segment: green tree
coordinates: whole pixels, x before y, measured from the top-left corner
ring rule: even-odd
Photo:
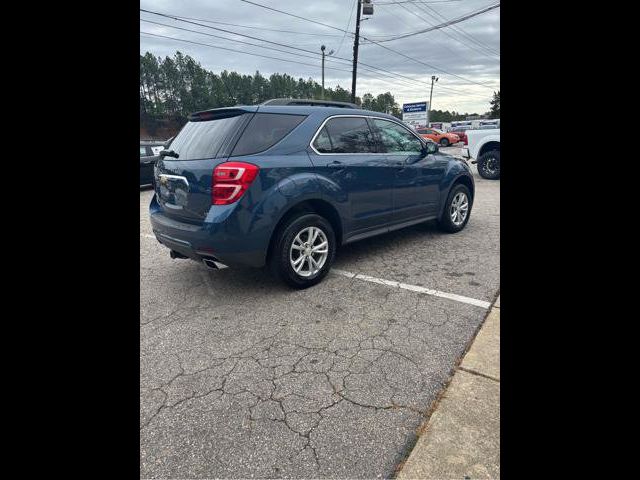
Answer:
[[[205,69],[191,57],[178,51],[171,57],[159,58],[148,52],[140,56],[140,113],[141,125],[151,132],[160,126],[170,123],[180,126],[185,123],[188,115],[193,112],[207,109],[244,104],[250,105],[260,103],[270,98],[303,98],[318,99],[322,98],[322,86],[312,79],[295,78],[285,73],[274,73],[267,78],[257,71],[252,75],[243,75],[225,70],[217,74]],[[361,97],[356,97],[355,103],[366,109],[381,112],[388,112],[401,119],[401,110],[390,91],[374,96],[367,92]],[[351,102],[350,91],[337,84],[336,88],[325,88],[325,98],[338,101]]]
[[[363,95],[362,100],[362,108],[368,110],[374,110],[374,100],[375,102],[373,95],[369,93],[367,93]]]
[[[492,100],[490,102],[491,108],[489,114],[490,118],[500,118],[500,92],[499,90],[496,92],[494,92]]]

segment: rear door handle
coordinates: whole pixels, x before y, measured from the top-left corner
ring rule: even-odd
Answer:
[[[340,170],[345,168],[345,164],[341,163],[343,162],[336,161],[334,161],[326,165],[330,168]]]

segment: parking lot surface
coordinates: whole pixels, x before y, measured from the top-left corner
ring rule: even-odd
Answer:
[[[153,192],[140,190],[140,350],[140,465],[142,478],[235,478],[324,477],[374,478],[391,476],[414,444],[418,427],[487,313],[486,307],[422,292],[429,289],[491,303],[499,292],[499,222],[500,182],[481,179],[473,167],[476,183],[476,196],[468,225],[460,234],[443,234],[430,222],[342,247],[333,267],[341,272],[330,274],[320,285],[299,292],[274,281],[264,270],[234,269],[211,271],[191,260],[171,260],[167,249],[154,240],[148,220],[147,208]]]

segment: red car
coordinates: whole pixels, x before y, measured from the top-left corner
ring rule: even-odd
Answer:
[[[418,127],[415,131],[423,137],[423,138],[427,138],[432,140],[444,147],[454,144],[460,141],[459,137],[455,134],[451,133],[446,133],[434,128]]]
[[[466,146],[468,143],[468,139],[466,133],[465,134],[466,129],[461,127],[460,128],[456,128],[452,129],[449,133],[457,134],[461,141],[463,141]]]

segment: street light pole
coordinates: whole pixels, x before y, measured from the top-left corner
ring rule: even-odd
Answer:
[[[432,75],[431,80],[432,80],[431,85],[430,97],[429,104],[429,110],[428,121],[430,121],[430,112],[432,109],[432,97],[434,81],[437,82],[439,78],[434,75]]]
[[[325,68],[325,45],[321,45],[322,57],[322,99],[325,99],[324,79],[325,77],[324,72]],[[334,50],[331,50],[326,56],[331,56],[334,52]]]
[[[322,96],[321,96],[324,101],[325,98],[325,90],[324,92],[325,85],[324,78],[325,58],[325,45],[321,45],[322,57]]]

